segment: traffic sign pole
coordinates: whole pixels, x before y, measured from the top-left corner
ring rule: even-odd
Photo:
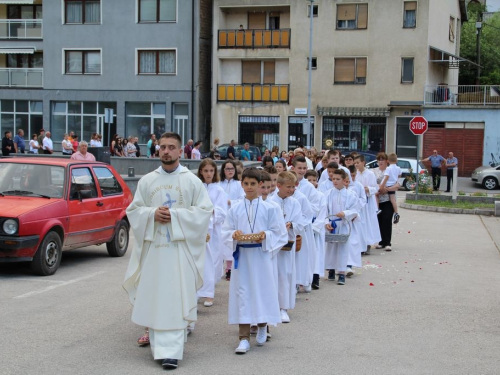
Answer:
[[[419,143],[420,137],[421,136],[417,135],[417,142],[416,159],[416,190],[415,188],[416,194],[416,200],[418,200],[418,196],[419,178],[419,152],[420,142]]]
[[[410,121],[409,126],[410,130],[417,138],[416,162],[416,189],[415,187],[416,195],[416,199],[418,200],[419,175],[419,160],[420,140],[421,136],[428,130],[428,121],[422,116],[416,116]]]

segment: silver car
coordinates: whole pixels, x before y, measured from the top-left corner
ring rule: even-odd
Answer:
[[[471,178],[474,183],[481,184],[486,190],[493,190],[499,186],[500,176],[500,165],[495,165],[491,166],[483,166],[476,168],[472,174]]]
[[[407,192],[414,189],[414,183],[416,175],[417,167],[417,163],[416,159],[398,158],[397,164],[401,169],[402,174],[398,181],[402,188],[404,188]],[[425,166],[422,162],[418,162],[418,170],[419,174],[424,174],[428,172]],[[370,169],[377,168],[378,166],[377,160],[374,160],[366,164],[366,168]],[[413,174],[413,178],[406,178],[411,174]]]

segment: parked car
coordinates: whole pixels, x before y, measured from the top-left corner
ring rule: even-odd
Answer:
[[[397,164],[401,169],[402,174],[398,181],[401,186],[407,191],[412,190],[417,174],[417,160],[413,159],[399,158]],[[419,161],[418,163],[419,167],[418,174],[424,174],[428,173],[426,168],[424,164]],[[377,159],[366,164],[366,168],[371,169],[377,168],[378,166]],[[413,179],[407,179],[412,173],[413,175]],[[410,174],[410,169],[412,170]]]
[[[483,166],[476,168],[473,172],[471,177],[472,181],[483,186],[486,189],[491,190],[495,189],[499,186],[500,176],[500,165],[495,165],[493,166]]]
[[[342,155],[344,155],[345,156],[354,152],[358,154],[363,155],[365,158],[366,163],[368,163],[376,159],[377,152],[370,151],[350,150],[342,150]]]
[[[126,253],[129,241],[129,224],[125,211],[132,200],[132,193],[121,177],[110,165],[98,162],[79,162],[68,159],[38,158],[24,158],[0,159],[0,262],[10,262],[31,261],[33,272],[45,276],[55,274],[60,264],[63,250],[105,243],[110,257],[121,257]]]
[[[259,147],[255,145],[250,145],[249,150],[251,157],[253,161],[261,161],[262,159],[262,154]],[[229,144],[223,144],[218,147],[218,151],[221,156],[221,160],[223,160],[227,159],[227,150],[229,146]],[[239,158],[241,151],[244,147],[243,145],[236,145],[234,146],[235,150],[235,156],[239,161]],[[209,157],[210,152],[206,152],[201,154],[201,158],[203,159]]]

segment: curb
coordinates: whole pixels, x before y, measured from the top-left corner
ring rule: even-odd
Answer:
[[[419,205],[404,203],[398,205],[402,208],[413,210],[421,211],[436,212],[441,213],[464,214],[474,215],[495,216],[495,209],[465,209],[453,208],[439,207]]]

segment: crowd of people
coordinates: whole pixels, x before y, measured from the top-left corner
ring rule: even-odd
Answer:
[[[345,286],[346,278],[356,275],[355,269],[362,266],[361,257],[374,249],[391,252],[392,225],[399,220],[391,197],[398,188],[395,164],[396,156],[379,153],[377,157],[379,166],[376,170],[366,169],[364,156],[359,154],[342,155],[338,150],[325,151],[321,159],[310,160],[303,148],[279,156],[274,149],[260,168],[244,168],[241,161],[229,159],[222,164],[219,172],[213,159],[207,158],[201,161],[196,177],[178,163],[184,151],[179,136],[174,133],[165,133],[160,140],[159,157],[163,165],[140,180],[135,197],[127,212],[137,242],[132,254],[124,285],[134,306],[132,316],[133,322],[148,328],[138,342],[140,346],[150,345],[155,359],[161,360],[164,368],[175,369],[183,356],[184,342],[195,327],[199,299],[207,309],[217,303],[216,284],[225,278],[229,283],[228,322],[239,327],[236,354],[244,354],[250,350],[250,336],[255,333],[257,346],[263,346],[271,335],[268,327],[291,322],[297,293],[309,293],[320,288],[322,279]]]

